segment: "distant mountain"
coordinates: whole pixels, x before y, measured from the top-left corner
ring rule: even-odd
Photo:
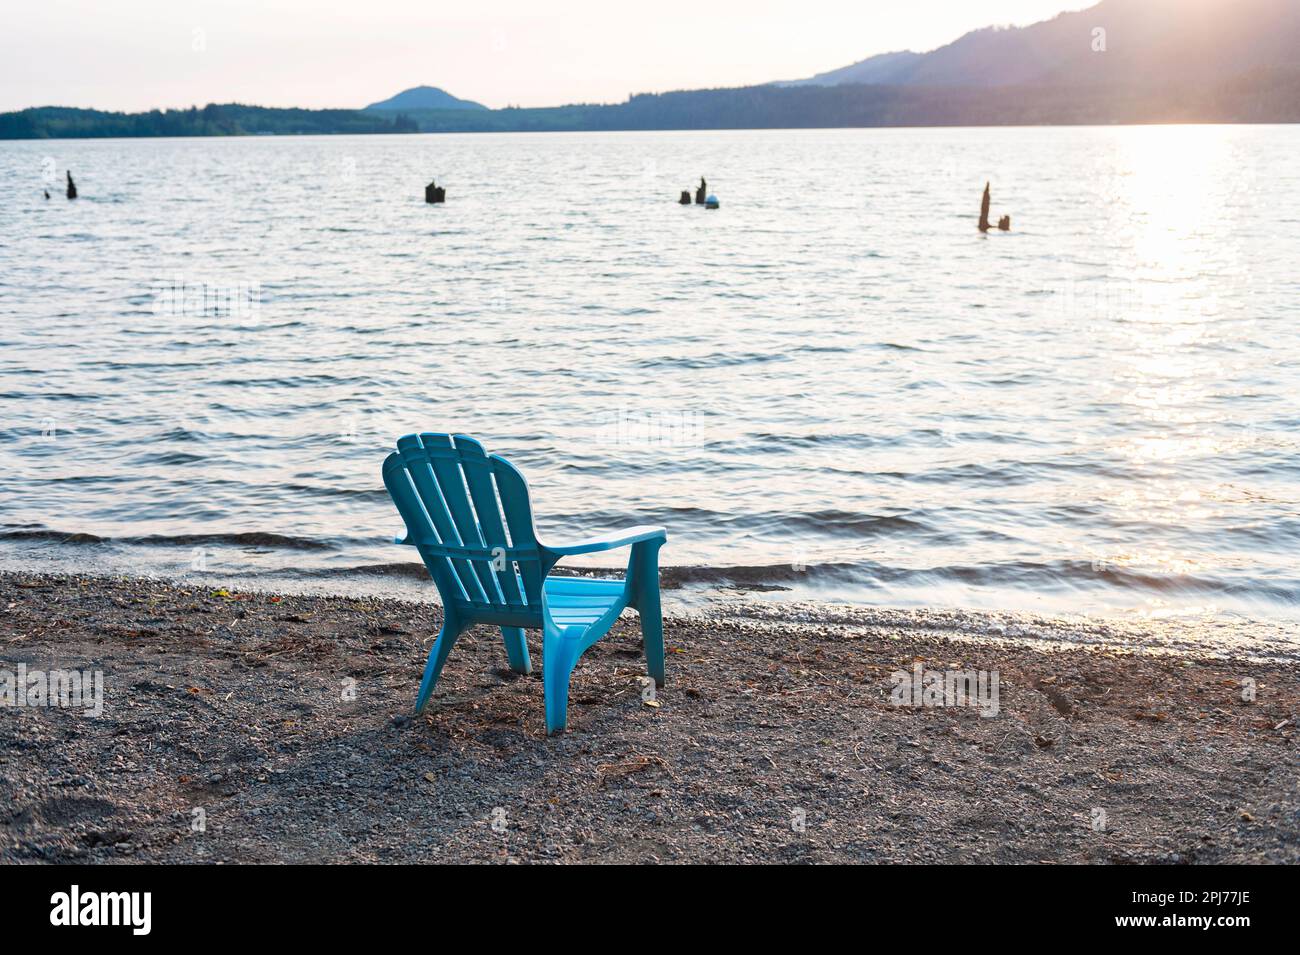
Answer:
[[[846,84],[831,86],[764,86],[637,95],[620,104],[475,111],[415,111],[403,115],[424,132],[502,132],[602,130],[755,129],[918,126],[1087,125],[1174,123],[1300,123],[1300,69],[1255,71],[1228,81],[1191,84],[1098,87],[1021,85],[992,88]]]
[[[915,63],[924,58],[924,54],[908,51],[900,51],[872,56],[849,66],[817,74],[807,79],[783,82],[776,84],[783,86],[802,86],[806,85],[827,86],[849,84],[897,85],[900,77],[906,77]]]
[[[479,103],[458,98],[437,87],[419,86],[404,91],[386,100],[369,105],[364,109],[373,111],[384,110],[400,111],[442,109],[484,110],[488,108]]]
[[[1300,63],[1300,0],[1104,0],[1092,7],[1021,28],[990,27],[970,32],[952,43],[922,55],[909,51],[883,54],[806,79],[778,85],[812,85],[871,84],[938,87],[1059,86],[1152,86],[1223,81],[1260,70],[1293,69]],[[1093,49],[1104,41],[1104,52]]]

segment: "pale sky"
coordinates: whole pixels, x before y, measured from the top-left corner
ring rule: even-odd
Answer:
[[[409,87],[427,83],[492,107],[623,101],[629,93],[751,84],[807,76],[895,49],[929,50],[983,25],[1025,24],[1091,5],[1091,0],[675,0],[633,4],[607,0],[371,0],[0,0],[0,112],[37,105],[61,105],[132,111],[236,101],[257,105],[358,108]]]

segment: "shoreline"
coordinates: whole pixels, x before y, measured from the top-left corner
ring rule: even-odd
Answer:
[[[975,640],[1033,642],[1043,647],[1116,644],[1138,652],[1171,652],[1207,656],[1300,662],[1300,619],[1290,607],[1214,602],[1215,594],[1206,594],[1207,605],[1140,606],[1079,601],[1077,607],[1053,594],[1048,607],[1024,607],[1024,595],[1037,593],[1032,586],[973,594],[954,593],[951,601],[938,602],[904,591],[879,591],[865,583],[848,583],[848,593],[836,578],[792,571],[785,565],[722,566],[668,564],[660,572],[665,612],[684,618],[722,615],[793,626],[951,628]],[[0,575],[104,580],[137,579],[190,590],[217,589],[308,597],[352,596],[436,606],[438,596],[425,567],[417,562],[394,562],[337,568],[178,571],[161,569],[160,561],[122,555],[71,558],[34,554],[0,555]],[[625,569],[575,563],[558,566],[554,574],[619,578]]]
[[[1171,647],[1145,653],[1115,641],[1123,632],[1108,622],[1067,632],[1049,618],[939,611],[770,607],[742,598],[731,608],[665,618],[669,681],[651,708],[642,702],[637,621],[624,620],[582,659],[572,682],[569,733],[545,737],[539,668],[525,678],[508,672],[498,636],[480,627],[458,642],[425,716],[410,716],[417,682],[441,613],[437,605],[371,597],[276,595],[152,579],[0,572],[0,668],[100,670],[104,678],[103,716],[50,707],[0,706],[0,862],[575,861],[840,862],[1300,862],[1300,799],[1294,776],[1300,664],[1219,649],[1211,656],[1180,649],[1177,621],[1150,625],[1172,631]],[[893,675],[920,667],[927,673],[979,670],[1000,678],[995,715],[971,706],[910,706],[891,701]]]

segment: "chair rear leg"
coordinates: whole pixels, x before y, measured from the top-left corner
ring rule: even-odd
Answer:
[[[531,664],[524,630],[522,628],[501,626],[500,628],[505,645],[510,668],[514,672],[527,675],[531,673]]]
[[[415,709],[417,715],[423,712],[430,696],[437,683],[444,664],[452,647],[463,630],[459,623],[450,619],[445,619],[442,629],[429,654],[418,695]]]

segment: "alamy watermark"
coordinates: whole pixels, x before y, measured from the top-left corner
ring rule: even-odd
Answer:
[[[49,917],[50,925],[58,927],[96,926],[123,926],[131,928],[133,936],[150,935],[152,892],[106,892],[81,891],[79,885],[73,884],[68,892],[57,892],[50,896],[51,911]]]
[[[155,282],[151,287],[154,314],[159,316],[193,318],[227,318],[256,319],[260,313],[261,299],[261,282],[241,281],[226,283],[188,280],[182,276],[175,276],[171,280]]]
[[[891,674],[891,703],[897,706],[930,707],[972,707],[978,709],[980,717],[993,717],[999,713],[999,671],[969,670],[927,670],[917,662],[911,672],[899,670]]]
[[[28,670],[26,664],[19,663],[16,671],[0,670],[0,706],[54,707],[83,710],[84,716],[99,717],[103,712],[103,673],[100,669],[83,671],[58,669],[44,670]]]
[[[704,444],[703,430],[698,413],[692,410],[668,412],[619,410],[606,417],[600,429],[599,436],[601,443],[608,445],[689,447]]]

